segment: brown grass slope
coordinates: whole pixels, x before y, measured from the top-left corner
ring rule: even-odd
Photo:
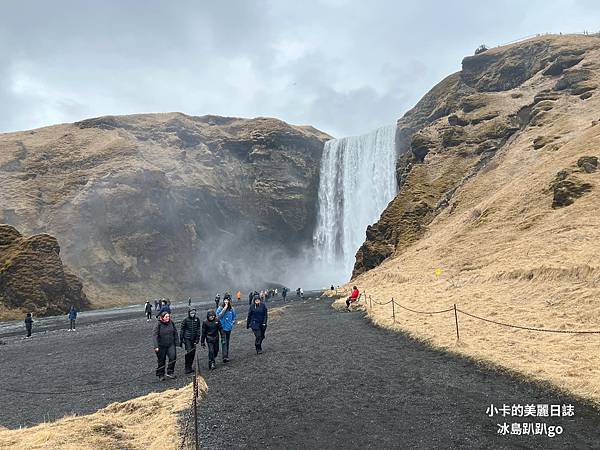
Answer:
[[[455,304],[466,312],[515,325],[564,330],[600,330],[600,173],[597,168],[600,151],[600,38],[595,36],[547,36],[495,49],[463,60],[463,71],[448,78],[432,99],[431,93],[399,122],[400,150],[404,152],[399,160],[400,193],[384,212],[379,222],[367,230],[367,240],[358,253],[354,282],[379,301],[393,297],[405,306],[421,310],[445,309]],[[555,385],[600,403],[600,335],[584,335],[541,333],[503,327],[460,315],[461,340],[456,342],[453,314],[421,315],[396,309],[396,324],[392,324],[390,305],[369,311],[376,322],[408,332],[437,346],[497,364]],[[435,268],[443,271],[436,277]]]
[[[183,388],[154,393],[124,402],[114,403],[91,415],[66,417],[54,423],[45,423],[29,428],[14,430],[0,430],[0,447],[4,449],[18,450],[23,449],[98,450],[108,450],[126,448],[131,450],[162,449],[178,449],[180,440],[180,429],[178,421],[181,412],[189,408],[193,389],[189,385]],[[199,388],[202,395],[206,394],[207,386],[201,378]]]
[[[25,238],[12,226],[0,224],[0,319],[18,318],[23,319],[26,312],[32,312],[36,315],[48,315],[66,313],[72,304],[79,309],[88,306],[88,300],[82,289],[82,284],[78,278],[65,269],[60,257],[60,248],[56,239],[50,235],[42,234]]]

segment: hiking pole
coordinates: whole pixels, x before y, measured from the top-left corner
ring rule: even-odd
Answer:
[[[394,299],[393,297],[391,301],[392,305],[392,311],[393,323],[395,323],[395,308],[394,303],[395,305]]]
[[[454,311],[456,327],[457,340],[459,340],[459,329],[458,320],[456,304],[454,304]]]

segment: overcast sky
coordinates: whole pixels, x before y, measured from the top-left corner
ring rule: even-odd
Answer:
[[[194,115],[214,114],[245,117],[274,116],[295,124],[311,124],[337,137],[363,133],[379,126],[393,123],[439,80],[460,68],[461,59],[482,43],[496,45],[536,33],[547,32],[598,31],[600,27],[600,3],[593,0],[549,1],[430,1],[258,0],[254,1],[200,0],[191,1],[119,0],[0,0],[0,132],[26,129],[102,115],[178,111]]]

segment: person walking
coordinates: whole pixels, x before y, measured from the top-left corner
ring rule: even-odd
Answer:
[[[285,301],[287,296],[287,288],[285,287],[283,288],[282,289],[282,297],[283,301]]]
[[[219,307],[221,300],[220,294],[218,292],[215,297],[215,309]]]
[[[255,293],[254,291],[250,291],[248,297],[249,303],[247,304],[251,305],[254,297]]]
[[[192,303],[192,301],[191,297],[188,297],[188,307],[191,307]]]
[[[241,291],[238,290],[236,293],[236,297],[238,304],[241,300]]]
[[[227,363],[229,360],[229,347],[231,332],[234,327],[237,315],[231,303],[231,299],[224,299],[223,305],[218,308],[216,312],[217,318],[221,324],[222,328],[222,339],[221,339],[223,363]]]
[[[195,359],[196,346],[199,342],[201,331],[201,321],[196,315],[196,309],[191,307],[188,311],[188,316],[182,321],[180,329],[180,338],[179,342],[181,347],[185,346],[185,374],[190,374],[194,372],[193,367],[194,357]]]
[[[176,348],[179,343],[179,338],[175,324],[171,321],[171,316],[169,312],[164,311],[159,314],[159,319],[153,331],[153,336],[154,350],[157,356],[158,366],[156,370],[156,375],[160,381],[165,381],[165,368],[167,378],[175,379],[176,375],[174,373],[176,361]],[[166,363],[167,356],[169,360],[168,366]]]
[[[158,318],[164,312],[171,314],[171,309],[169,304],[168,304],[166,299],[162,299],[160,303],[160,309],[157,314],[156,317]]]
[[[213,310],[209,310],[207,313],[207,318],[202,325],[201,345],[204,349],[208,344],[208,366],[210,370],[214,369],[216,365],[215,360],[219,352],[219,342],[222,335],[222,327]]]
[[[33,322],[32,313],[30,312],[28,312],[24,321],[27,334],[26,333],[26,338],[30,338],[32,333],[32,326]]]
[[[264,339],[267,326],[268,313],[266,305],[261,300],[259,296],[255,296],[253,305],[250,306],[248,313],[246,328],[252,330],[255,336],[255,347],[257,355],[262,353],[262,343]]]
[[[151,301],[146,301],[145,306],[145,313],[147,318],[147,322],[149,322],[151,320],[152,312],[152,304],[149,302]]]
[[[156,312],[159,308],[159,303],[158,299],[155,299],[154,302],[154,308]]]
[[[78,311],[72,304],[68,313],[68,318],[70,322],[70,326],[69,331],[76,331],[75,324],[77,317],[77,316]]]

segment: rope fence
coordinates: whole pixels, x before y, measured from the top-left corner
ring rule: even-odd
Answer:
[[[454,313],[457,340],[460,340],[460,335],[458,315],[462,314],[471,318],[500,326],[517,329],[538,332],[565,334],[572,334],[589,335],[593,334],[600,335],[600,330],[564,330],[543,328],[526,326],[511,324],[494,320],[476,315],[461,309],[455,304],[450,308],[439,310],[429,311],[425,311],[409,308],[399,303],[393,298],[386,302],[377,301],[365,292],[360,295],[364,301],[365,307],[367,311],[373,309],[373,304],[380,306],[392,305],[391,310],[393,323],[396,323],[396,306],[416,314],[434,315],[435,314]],[[360,298],[355,302],[360,304]]]
[[[184,423],[183,431],[179,447],[179,450],[184,450],[187,437],[190,432],[190,425],[192,417],[194,418],[194,442],[193,446],[194,450],[200,450],[199,435],[198,412],[199,385],[200,373],[200,365],[198,357],[198,353],[196,353],[195,360],[195,371],[194,375],[192,397],[187,417]]]

